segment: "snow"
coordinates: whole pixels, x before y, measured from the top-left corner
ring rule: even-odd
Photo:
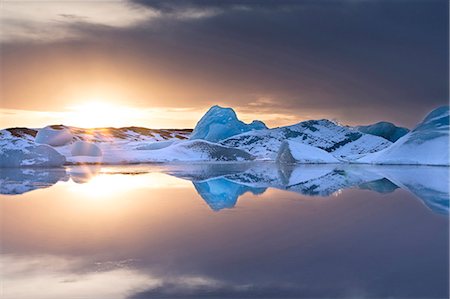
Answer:
[[[361,132],[373,135],[382,137],[392,142],[394,142],[409,132],[409,129],[401,127],[398,127],[393,124],[389,122],[379,122],[370,125],[362,126],[358,126],[354,128]]]
[[[327,152],[323,150],[316,147],[305,144],[300,143],[291,141],[284,141],[281,146],[278,153],[276,161],[279,163],[308,163],[312,164],[335,163],[341,163],[334,156]]]
[[[365,154],[375,152],[390,146],[391,142],[381,137],[365,134],[348,127],[341,126],[328,120],[322,120],[313,120],[301,122],[294,125],[276,128],[248,132],[234,136],[220,142],[221,144],[232,147],[243,149],[254,155],[260,160],[275,160],[279,149],[283,141],[287,140],[309,145],[319,148],[333,154],[335,156],[346,160],[350,160]]]
[[[150,150],[142,150],[130,149],[125,151],[120,147],[115,147],[111,146],[102,148],[103,154],[101,158],[85,156],[73,157],[67,157],[69,163],[93,163],[116,164],[154,163],[155,162],[171,162],[178,161],[182,162],[199,161],[243,161],[254,160],[253,156],[243,150],[232,148],[202,140],[190,140],[177,143],[160,149]]]
[[[156,150],[164,148],[169,146],[173,144],[178,141],[173,140],[170,140],[166,141],[161,141],[148,143],[137,147],[136,149],[141,150]]]
[[[54,129],[50,127],[46,127],[39,130],[35,138],[35,142],[40,144],[44,144],[52,146],[62,146],[67,144],[71,142],[73,138],[73,137],[69,129],[66,128]]]
[[[190,139],[192,140],[201,139],[213,142],[217,142],[238,134],[249,131],[267,129],[264,123],[260,121],[254,121],[250,124],[246,124],[239,120],[236,114],[232,108],[223,108],[219,106],[212,106],[200,120],[195,127]]]
[[[61,166],[66,162],[66,158],[51,147],[47,145],[38,145],[31,143],[22,143],[23,140],[16,142],[12,139],[8,140],[3,140],[0,144],[0,167],[24,167],[28,166],[47,167],[57,167]]]
[[[413,130],[398,140],[389,147],[376,153],[365,156],[355,161],[356,163],[379,164],[399,164],[422,165],[442,165],[449,166],[449,106],[437,108],[433,111]]]
[[[89,156],[98,157],[102,156],[102,152],[100,148],[96,145],[92,143],[83,141],[77,141],[72,145],[71,152],[72,156]]]
[[[192,134],[187,130],[156,130],[138,127],[85,129],[73,127],[59,126],[46,127],[40,130],[25,128],[13,128],[0,131],[0,167],[59,166],[65,161],[69,164],[96,163],[117,164],[157,162],[228,161],[274,161],[278,158],[279,163],[338,163],[399,164],[449,165],[449,106],[437,109],[431,113],[413,130],[393,143],[381,137],[363,133],[354,128],[343,126],[328,120],[310,120],[289,126],[267,129],[263,123],[256,121],[248,125],[237,119],[236,113],[230,108],[214,106],[200,120]],[[383,123],[371,126],[381,135],[387,132],[392,126]],[[221,140],[216,143],[207,140]]]

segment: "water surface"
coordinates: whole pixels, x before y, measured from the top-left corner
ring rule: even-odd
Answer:
[[[448,168],[437,167],[386,166],[382,167],[325,165],[319,166],[279,166],[269,163],[190,164],[117,166],[113,167],[88,166],[59,169],[2,169],[0,175],[1,248],[2,298],[240,298],[447,298],[449,293],[448,250]]]

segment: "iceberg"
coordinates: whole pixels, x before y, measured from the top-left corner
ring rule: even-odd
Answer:
[[[52,146],[62,146],[67,144],[71,142],[73,138],[73,136],[70,130],[62,126],[55,129],[50,126],[43,128],[38,131],[35,138],[35,142],[39,144],[44,144]]]
[[[395,164],[426,165],[440,165],[449,166],[449,107],[445,106],[436,109],[429,114],[425,119],[410,132],[399,139],[389,147],[381,151],[367,155],[355,161],[356,163],[377,164]]]
[[[254,156],[241,149],[232,148],[202,140],[190,140],[186,141],[178,142],[163,148],[159,149],[135,150],[137,149],[124,150],[120,147],[116,148],[112,146],[102,148],[103,156],[98,157],[92,156],[68,156],[67,161],[72,164],[87,164],[92,163],[115,164],[157,163],[168,162],[181,162],[204,161],[247,161],[254,160]]]
[[[29,140],[16,137],[6,131],[1,133],[0,146],[0,168],[13,167],[60,167],[66,162],[66,158],[50,146],[46,145],[38,145]]]
[[[289,164],[296,163],[314,164],[333,163],[339,163],[341,162],[331,154],[319,148],[305,144],[300,143],[291,141],[284,141],[280,148],[276,159],[277,163],[285,163]]]
[[[77,141],[72,145],[71,152],[72,156],[87,156],[98,157],[102,156],[102,152],[100,148],[96,145],[92,143],[83,141]]]
[[[213,142],[217,142],[232,136],[246,132],[256,130],[267,129],[264,123],[256,120],[249,124],[246,124],[238,119],[235,111],[231,108],[224,108],[216,105],[210,108],[204,116],[200,120],[195,127],[190,138],[192,140],[201,139]]]
[[[152,162],[183,161],[246,161],[255,159],[252,155],[241,149],[232,148],[206,141],[202,140],[190,140],[171,145],[162,149],[156,150],[140,151],[143,156],[147,155],[147,158],[142,157],[141,160],[146,160]]]
[[[31,145],[25,148],[9,149],[2,149],[0,152],[0,167],[31,167],[29,166],[38,167],[59,167],[63,165],[66,161],[65,157],[49,146],[45,145]]]
[[[354,128],[360,132],[365,133],[376,136],[382,137],[392,142],[394,142],[408,133],[409,129],[402,127],[398,127],[393,124],[389,122],[379,122],[370,125],[362,126],[358,126]]]
[[[340,159],[347,160],[352,160],[366,154],[379,151],[393,144],[384,138],[359,132],[354,129],[339,125],[326,119],[305,121],[294,125],[270,129],[263,129],[244,133],[230,137],[220,142],[220,144],[231,147],[239,148],[247,151],[261,160],[275,160],[281,145],[285,140],[292,141],[316,147],[325,151]]]

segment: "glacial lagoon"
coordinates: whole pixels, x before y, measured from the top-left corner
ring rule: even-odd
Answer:
[[[235,163],[162,164],[115,166],[75,166],[54,169],[24,168],[0,169],[2,299],[40,298],[284,298],[447,298],[449,294],[449,176],[448,167],[336,165],[284,165],[251,162]]]

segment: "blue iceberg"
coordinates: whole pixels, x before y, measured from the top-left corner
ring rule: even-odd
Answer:
[[[256,130],[267,129],[266,125],[263,122],[256,120],[249,124],[246,124],[238,119],[235,111],[231,108],[224,108],[216,105],[210,108],[204,116],[200,120],[195,127],[190,139],[192,140],[197,139],[201,139],[213,142],[217,142],[232,136],[246,132]]]
[[[408,133],[409,129],[402,127],[398,127],[393,124],[389,122],[379,122],[369,125],[364,126],[360,126],[354,127],[360,132],[377,136],[382,137],[392,142],[394,142]]]

